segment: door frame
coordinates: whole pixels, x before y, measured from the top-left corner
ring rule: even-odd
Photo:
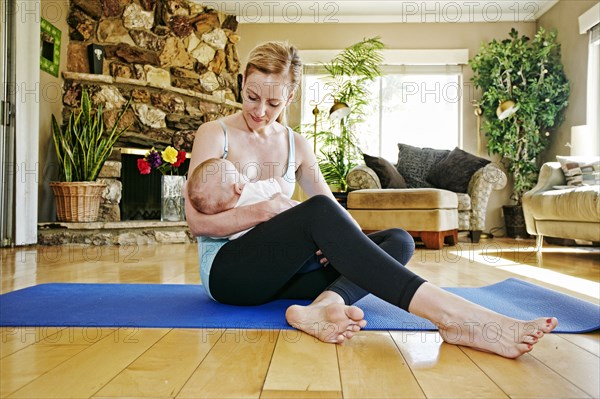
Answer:
[[[0,17],[13,23],[6,23],[7,33],[6,53],[9,58],[3,64],[5,79],[4,90],[8,99],[12,99],[10,108],[11,114],[9,118],[5,118],[13,128],[4,131],[1,141],[5,143],[1,157],[4,165],[0,177],[1,189],[10,188],[5,192],[2,202],[2,216],[3,233],[8,237],[3,237],[1,245],[28,245],[37,243],[38,201],[38,185],[41,174],[39,168],[39,136],[40,126],[39,122],[40,92],[40,29],[41,5],[39,0],[4,0]],[[19,49],[30,51],[16,51],[16,37]],[[11,40],[8,32],[13,34]]]

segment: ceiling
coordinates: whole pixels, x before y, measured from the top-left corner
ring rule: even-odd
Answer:
[[[325,1],[310,0],[282,1],[263,0],[259,1],[201,0],[193,0],[225,13],[237,15],[239,23],[424,23],[513,22],[535,21],[560,0],[473,0],[467,1],[445,0],[418,0],[412,1],[378,0],[347,0]]]

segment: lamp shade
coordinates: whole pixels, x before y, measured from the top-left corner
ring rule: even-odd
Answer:
[[[519,106],[512,101],[510,100],[506,100],[508,101],[501,102],[498,107],[496,111],[497,117],[501,120],[503,120],[509,117],[515,113],[519,108]]]
[[[599,155],[598,147],[600,143],[598,137],[594,135],[592,130],[589,125],[571,126],[571,137],[570,146],[571,155],[578,156],[595,156]]]
[[[349,115],[351,111],[349,107],[346,103],[340,102],[335,101],[329,112],[330,119],[336,120],[340,120]]]

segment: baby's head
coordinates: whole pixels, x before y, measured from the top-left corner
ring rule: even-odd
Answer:
[[[205,214],[215,214],[234,207],[241,193],[240,175],[233,163],[225,159],[214,158],[210,158],[201,163],[193,170],[187,183],[188,197],[193,207],[198,211]]]

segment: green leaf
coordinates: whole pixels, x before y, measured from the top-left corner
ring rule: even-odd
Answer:
[[[77,110],[73,110],[69,116],[68,121],[62,128],[58,125],[56,118],[52,115],[52,134],[58,161],[61,168],[61,179],[68,182],[73,181],[94,181],[111,152],[114,145],[118,139],[128,128],[118,129],[118,124],[130,105],[130,99],[119,113],[115,124],[108,134],[104,127],[102,106],[99,105],[95,113],[92,108],[92,103],[86,90],[82,90],[81,107]]]
[[[560,45],[557,41],[557,31],[548,32],[540,27],[532,40],[526,36],[519,37],[518,32],[513,28],[509,33],[510,38],[499,42],[495,40],[481,46],[479,53],[469,61],[473,74],[472,81],[475,87],[482,90],[481,104],[484,119],[482,127],[487,139],[488,153],[500,155],[509,172],[514,177],[513,198],[519,203],[523,194],[535,185],[540,166],[537,161],[550,140],[545,135],[546,131],[552,132],[563,121],[570,91],[569,84],[560,60]],[[496,117],[496,107],[505,100],[511,100],[519,104],[519,110],[513,116],[501,121]]]
[[[351,109],[351,114],[339,123],[331,122],[329,129],[320,131],[316,134],[317,140],[321,143],[320,168],[327,183],[340,185],[341,189],[345,191],[347,187],[346,177],[350,169],[355,166],[362,157],[362,153],[356,144],[358,140],[353,131],[353,126],[364,118],[367,100],[370,96],[369,87],[375,79],[381,75],[381,66],[383,59],[381,52],[384,46],[379,37],[373,37],[354,44],[345,49],[333,59],[330,63],[323,65],[328,74],[327,79],[327,85],[331,88],[333,97],[338,101],[345,102]],[[321,118],[326,118],[327,110],[318,113]]]

